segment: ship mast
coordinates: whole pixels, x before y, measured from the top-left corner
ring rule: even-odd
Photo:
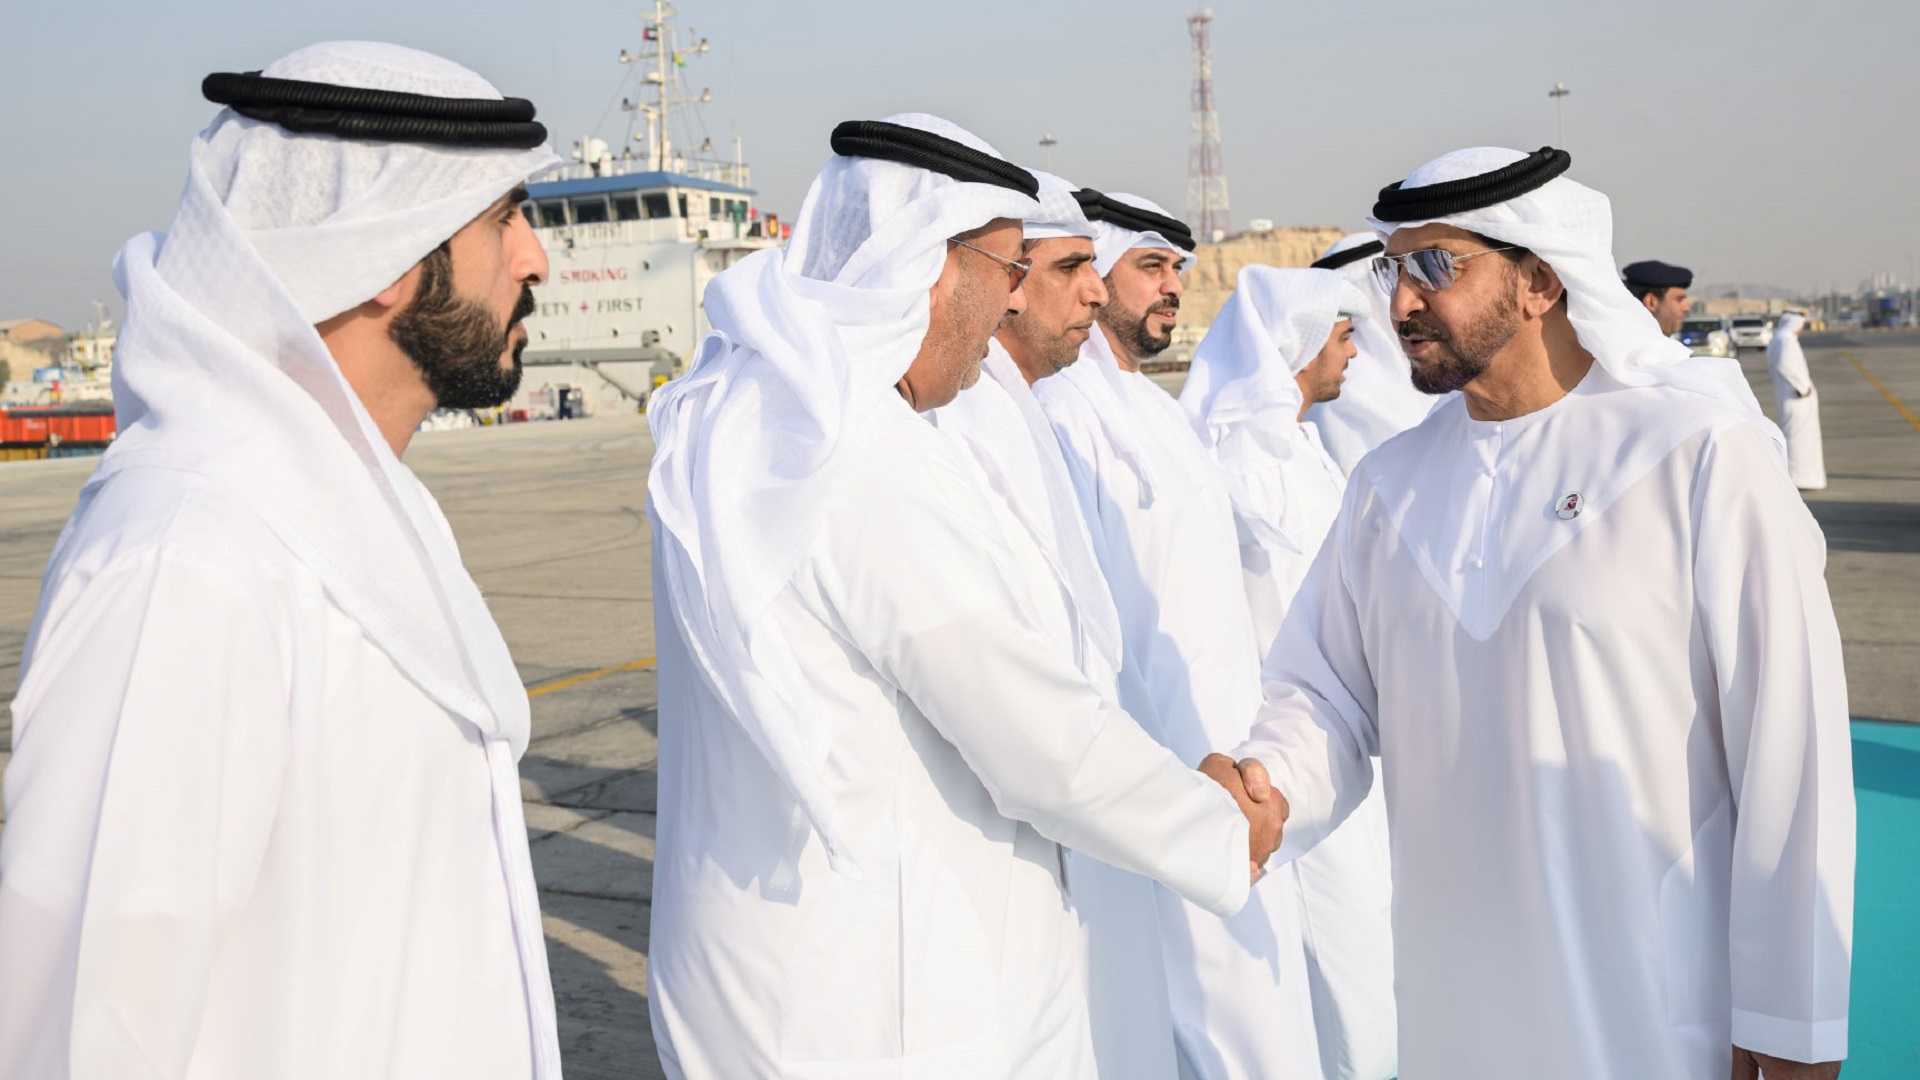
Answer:
[[[665,0],[654,0],[652,17],[643,27],[645,46],[634,54],[622,49],[618,58],[622,64],[645,64],[650,67],[639,81],[652,89],[654,101],[622,100],[622,110],[643,113],[648,128],[644,136],[635,136],[635,141],[644,141],[648,168],[652,171],[684,171],[684,159],[676,163],[669,122],[677,107],[711,101],[711,91],[703,89],[698,95],[680,93],[679,71],[687,57],[710,52],[710,42],[689,30],[685,47],[679,45],[679,31],[669,23],[678,13],[678,8]]]

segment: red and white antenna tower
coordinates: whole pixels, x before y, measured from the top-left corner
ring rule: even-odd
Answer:
[[[1191,137],[1188,180],[1187,217],[1198,241],[1208,242],[1226,234],[1231,229],[1220,127],[1214,100],[1210,30],[1213,13],[1208,7],[1192,13],[1187,18],[1196,67],[1191,99]]]

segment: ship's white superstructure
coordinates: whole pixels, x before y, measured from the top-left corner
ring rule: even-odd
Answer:
[[[753,190],[684,173],[622,170],[616,161],[604,175],[576,165],[530,186],[529,213],[545,246],[550,264],[549,280],[536,291],[537,310],[527,321],[531,340],[524,359],[529,364],[584,359],[599,361],[639,359],[643,330],[657,330],[663,347],[685,356],[706,328],[698,307],[706,281],[749,252],[772,242],[751,202]]]
[[[616,155],[602,138],[579,139],[572,162],[530,184],[526,213],[545,246],[550,265],[549,280],[536,290],[537,309],[525,322],[529,332],[522,397],[563,387],[586,388],[588,408],[642,398],[671,364],[662,353],[685,360],[707,327],[700,302],[710,278],[756,249],[780,243],[779,221],[755,207],[748,168],[740,161],[737,139],[731,161],[715,157],[710,137],[702,139],[690,152],[674,140],[675,121],[692,119],[693,107],[710,99],[710,93],[688,94],[681,89],[679,75],[686,61],[708,51],[708,41],[673,27],[674,6],[654,0],[652,15],[643,22],[644,48],[619,54],[645,100],[623,102],[623,111],[645,120],[644,132],[632,135],[629,148]]]

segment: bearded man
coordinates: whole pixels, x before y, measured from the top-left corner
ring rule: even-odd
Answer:
[[[556,163],[530,105],[443,58],[392,45],[339,41],[298,50],[254,74],[209,76],[206,96],[228,106],[193,143],[186,189],[167,233],[135,237],[116,266],[129,309],[114,371],[120,435],[88,483],[52,557],[23,663],[0,868],[0,1075],[26,1077],[298,1078],[448,1075],[513,1080],[560,1077],[553,1004],[515,764],[528,739],[528,703],[509,654],[430,493],[399,460],[412,433],[435,406],[482,408],[504,403],[518,384],[524,317],[548,263],[519,208],[527,178]]]
[[[1365,798],[1379,757],[1393,843],[1394,939],[1402,1074],[1439,1080],[1611,1080],[1619,1078],[1826,1080],[1846,1054],[1854,853],[1854,809],[1846,690],[1838,630],[1824,579],[1825,540],[1787,475],[1779,432],[1765,420],[1730,359],[1693,356],[1665,335],[1614,275],[1608,199],[1569,178],[1566,152],[1474,148],[1444,155],[1381,191],[1371,219],[1385,247],[1374,263],[1418,384],[1430,393],[1461,392],[1360,462],[1333,528],[1268,654],[1260,719],[1239,755],[1256,795],[1272,787],[1290,806],[1281,859],[1309,850]]]

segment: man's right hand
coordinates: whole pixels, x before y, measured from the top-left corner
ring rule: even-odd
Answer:
[[[1271,787],[1263,767],[1251,759],[1252,773],[1247,768],[1248,763],[1237,764],[1224,754],[1215,753],[1207,756],[1200,764],[1199,770],[1220,784],[1230,793],[1249,822],[1250,878],[1257,881],[1265,864],[1279,845],[1288,810],[1286,800]],[[1259,795],[1253,794],[1251,780],[1256,774],[1260,787]]]

